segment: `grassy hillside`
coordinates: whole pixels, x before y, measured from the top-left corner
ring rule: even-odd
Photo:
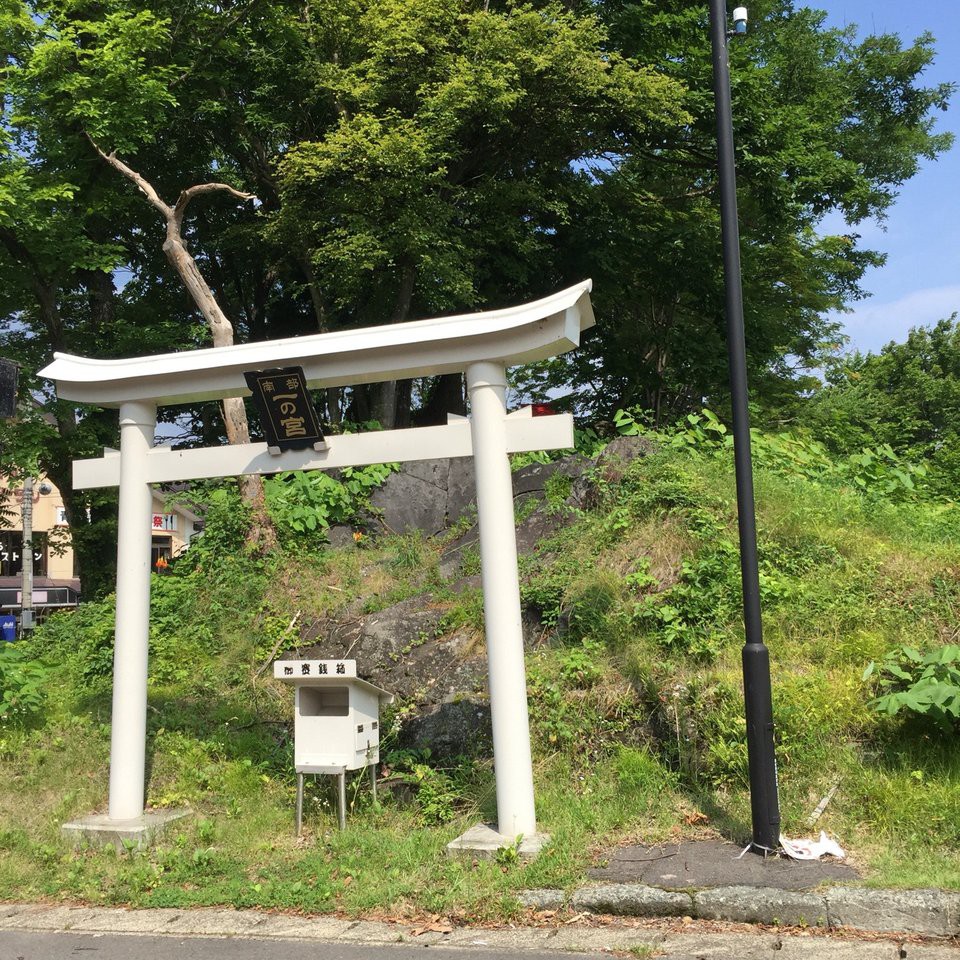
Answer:
[[[218,493],[204,538],[154,586],[147,800],[154,807],[190,805],[196,814],[161,844],[143,853],[68,849],[59,838],[59,822],[106,806],[113,612],[109,603],[88,605],[43,627],[23,653],[2,655],[6,718],[0,728],[0,899],[59,898],[159,906],[230,903],[356,914],[437,912],[470,917],[509,916],[518,909],[512,891],[525,887],[574,885],[601,850],[619,842],[715,833],[740,841],[750,836],[739,652],[742,639],[732,470],[722,450],[687,435],[625,466],[609,460],[594,471],[585,509],[570,507],[570,480],[556,475],[539,510],[561,515],[566,525],[522,561],[524,603],[541,617],[545,640],[527,656],[540,824],[555,840],[537,862],[457,863],[445,859],[443,845],[472,823],[495,814],[491,762],[485,752],[440,766],[428,755],[398,749],[396,736],[413,706],[400,703],[383,727],[393,730],[382,754],[394,785],[373,808],[365,784],[355,783],[347,832],[337,832],[329,794],[319,788],[308,795],[305,837],[293,838],[292,695],[265,670],[273,650],[289,647],[302,627],[361,602],[367,611],[428,591],[450,630],[473,627],[483,645],[478,591],[452,591],[437,569],[444,539],[362,537],[356,549],[289,549],[266,562],[245,555],[237,506]],[[884,477],[859,484],[848,472],[812,469],[795,448],[760,443],[757,481],[766,641],[771,649],[784,833],[804,836],[806,819],[829,790],[838,788],[819,823],[845,845],[871,885],[960,887],[960,759],[950,707],[950,663],[938,667],[940,707],[908,693],[915,708],[886,717],[869,705],[884,688],[864,670],[907,644],[920,655],[955,645],[960,594],[960,518],[953,504],[918,501]]]

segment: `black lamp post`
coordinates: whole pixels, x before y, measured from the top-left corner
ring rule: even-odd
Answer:
[[[730,35],[725,0],[709,0],[718,145],[718,156],[729,363],[731,387],[739,534],[745,627],[745,644],[742,651],[753,835],[752,847],[762,854],[778,848],[780,819],[771,690],[769,652],[763,642],[759,589],[756,524],[753,482],[741,278],[740,253],[730,83],[727,45]],[[747,10],[739,6],[734,12],[734,34],[746,32]]]

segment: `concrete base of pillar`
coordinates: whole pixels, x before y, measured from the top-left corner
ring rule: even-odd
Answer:
[[[93,814],[62,825],[61,834],[78,846],[85,843],[97,846],[113,845],[119,852],[125,849],[139,849],[147,846],[172,823],[189,815],[192,811],[185,809],[166,809],[146,812],[139,817],[127,820],[110,820],[107,814]]]
[[[516,837],[509,837],[498,833],[494,824],[477,824],[449,843],[446,848],[449,856],[485,859],[494,859],[499,851],[515,846]],[[523,836],[517,850],[517,854],[521,860],[534,860],[550,840],[550,835],[543,833],[538,833],[531,836]]]

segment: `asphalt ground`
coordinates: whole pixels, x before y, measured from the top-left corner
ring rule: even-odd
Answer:
[[[834,861],[796,861],[785,857],[771,856],[765,857],[722,840],[705,840],[662,844],[654,846],[624,846],[612,852],[606,865],[588,872],[591,879],[605,883],[639,883],[670,890],[699,889],[722,886],[744,886],[773,888],[792,891],[810,890],[826,883],[852,883],[858,880],[857,870],[847,864]]]

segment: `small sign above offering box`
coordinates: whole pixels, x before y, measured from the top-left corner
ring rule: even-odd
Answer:
[[[246,372],[244,376],[261,416],[261,421],[270,453],[277,455],[286,450],[312,448],[319,451],[327,448],[301,366],[258,371]]]
[[[288,661],[274,661],[274,674],[275,678],[293,682],[294,678],[301,680],[305,678],[318,678],[322,679],[333,678],[357,678],[356,660],[290,660]]]

